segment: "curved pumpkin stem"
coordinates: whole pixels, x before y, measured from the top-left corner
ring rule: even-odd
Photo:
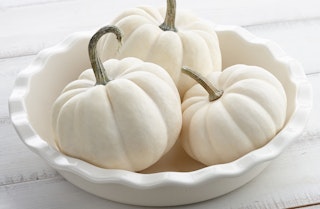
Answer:
[[[159,26],[163,31],[172,31],[177,32],[177,29],[175,27],[176,7],[176,0],[167,0],[167,7],[165,19],[163,23]]]
[[[192,78],[198,83],[208,92],[209,96],[209,102],[214,101],[220,98],[223,94],[223,90],[219,90],[210,82],[207,79],[197,72],[196,72],[185,66],[183,67],[182,68],[182,72],[186,74]]]
[[[105,85],[110,81],[106,74],[105,68],[104,67],[99,57],[98,56],[97,48],[97,44],[100,38],[104,35],[111,32],[111,33],[115,34],[117,39],[120,44],[122,39],[122,34],[120,30],[120,29],[115,26],[105,26],[97,31],[92,37],[90,40],[88,48],[89,56],[92,68],[94,72],[96,79],[96,85]]]

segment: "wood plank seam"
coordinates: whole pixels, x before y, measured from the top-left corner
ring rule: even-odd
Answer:
[[[307,204],[291,207],[285,208],[286,209],[294,209],[307,208],[316,206],[320,206],[320,202],[315,203]]]

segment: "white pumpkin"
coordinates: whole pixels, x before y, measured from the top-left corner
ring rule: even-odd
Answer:
[[[83,160],[100,167],[115,169],[123,169],[133,171],[138,171],[146,168],[153,164],[173,146],[179,135],[182,123],[180,96],[173,81],[167,72],[156,64],[144,62],[136,58],[126,58],[121,60],[111,59],[101,64],[100,60],[95,55],[95,50],[89,51],[93,70],[89,69],[83,72],[78,79],[68,84],[53,105],[52,114],[52,124],[55,135],[55,143],[62,153]],[[101,35],[109,31],[114,32],[112,27],[106,27],[97,32],[98,36],[93,36],[92,40],[95,44]]]
[[[156,63],[168,71],[175,82],[181,95],[195,83],[194,81],[187,76],[181,74],[181,67],[185,65],[198,70],[201,74],[205,75],[212,71],[221,71],[221,56],[218,38],[214,28],[213,24],[201,19],[187,11],[178,11],[176,16],[176,5],[175,0],[167,0],[167,13],[165,10],[152,7],[142,7],[129,9],[123,12],[110,23],[120,28],[124,33],[123,43],[120,49],[113,41],[112,37],[106,36],[102,38],[100,47],[102,60],[113,58],[120,59],[131,56],[139,58],[145,61]]]
[[[285,123],[287,102],[285,92],[280,82],[270,73],[264,69],[255,66],[235,65],[226,69],[220,73],[213,73],[204,78],[199,75],[196,75],[186,68],[184,71],[199,81],[203,86],[198,84],[193,87],[186,93],[182,103],[183,119],[183,127],[181,133],[181,138],[184,148],[189,155],[195,159],[207,165],[212,165],[230,162],[242,156],[251,151],[263,146],[276,135]],[[211,96],[208,99],[208,91]]]

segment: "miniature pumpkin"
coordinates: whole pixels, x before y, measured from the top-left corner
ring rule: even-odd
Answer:
[[[182,122],[180,97],[173,81],[167,72],[156,64],[144,62],[136,58],[127,58],[120,60],[111,59],[102,64],[97,54],[96,45],[99,39],[104,33],[113,32],[120,41],[122,33],[115,27],[107,26],[98,31],[92,38],[89,44],[89,52],[92,68],[83,72],[78,79],[68,84],[53,105],[52,116],[52,122],[55,135],[55,143],[62,153],[88,162],[103,168],[122,169],[133,171],[138,171],[146,168],[154,163],[173,146],[180,133]]]
[[[124,33],[123,44],[119,51],[117,47],[110,36],[106,36],[101,41],[101,51],[103,60],[113,58],[121,59],[121,58],[133,56],[149,62],[155,63],[167,70],[175,82],[181,95],[195,83],[194,81],[187,76],[181,74],[181,66],[187,65],[205,75],[212,71],[221,71],[221,56],[218,38],[216,33],[212,24],[199,18],[187,11],[179,11],[176,16],[176,0],[167,0],[167,11],[151,7],[145,7],[133,8],[125,11],[113,20],[111,24],[118,26]]]
[[[199,83],[186,92],[182,105],[183,117],[183,127],[181,133],[181,138],[183,146],[187,153],[195,159],[207,165],[211,165],[230,162],[264,145],[276,135],[285,123],[287,102],[285,92],[282,85],[271,73],[260,67],[243,65],[240,64],[229,67],[220,73],[211,73],[207,77],[203,77],[188,68],[183,68],[183,72],[189,75],[199,82]]]

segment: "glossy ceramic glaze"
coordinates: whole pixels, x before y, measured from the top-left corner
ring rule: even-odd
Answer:
[[[55,147],[49,143],[52,138],[52,132],[50,126],[50,113],[52,103],[58,96],[65,85],[76,78],[82,71],[90,67],[87,49],[89,40],[93,33],[85,32],[74,34],[58,45],[40,52],[32,64],[20,73],[16,81],[15,86],[9,101],[10,112],[12,121],[22,141],[34,152],[42,158],[70,182],[79,187],[91,193],[104,198],[128,204],[151,206],[169,206],[193,203],[213,198],[227,193],[247,183],[256,176],[291,143],[300,135],[307,121],[312,102],[312,95],[311,88],[299,63],[289,57],[273,42],[256,37],[243,28],[231,26],[217,26],[216,30],[219,38],[223,61],[223,68],[236,64],[257,65],[263,67],[275,75],[283,85],[287,94],[288,105],[286,123],[283,129],[266,145],[230,163],[211,166],[206,167],[188,157],[178,145],[157,163],[141,173],[137,173],[121,170],[102,169],[77,159],[66,156],[57,151]]]

